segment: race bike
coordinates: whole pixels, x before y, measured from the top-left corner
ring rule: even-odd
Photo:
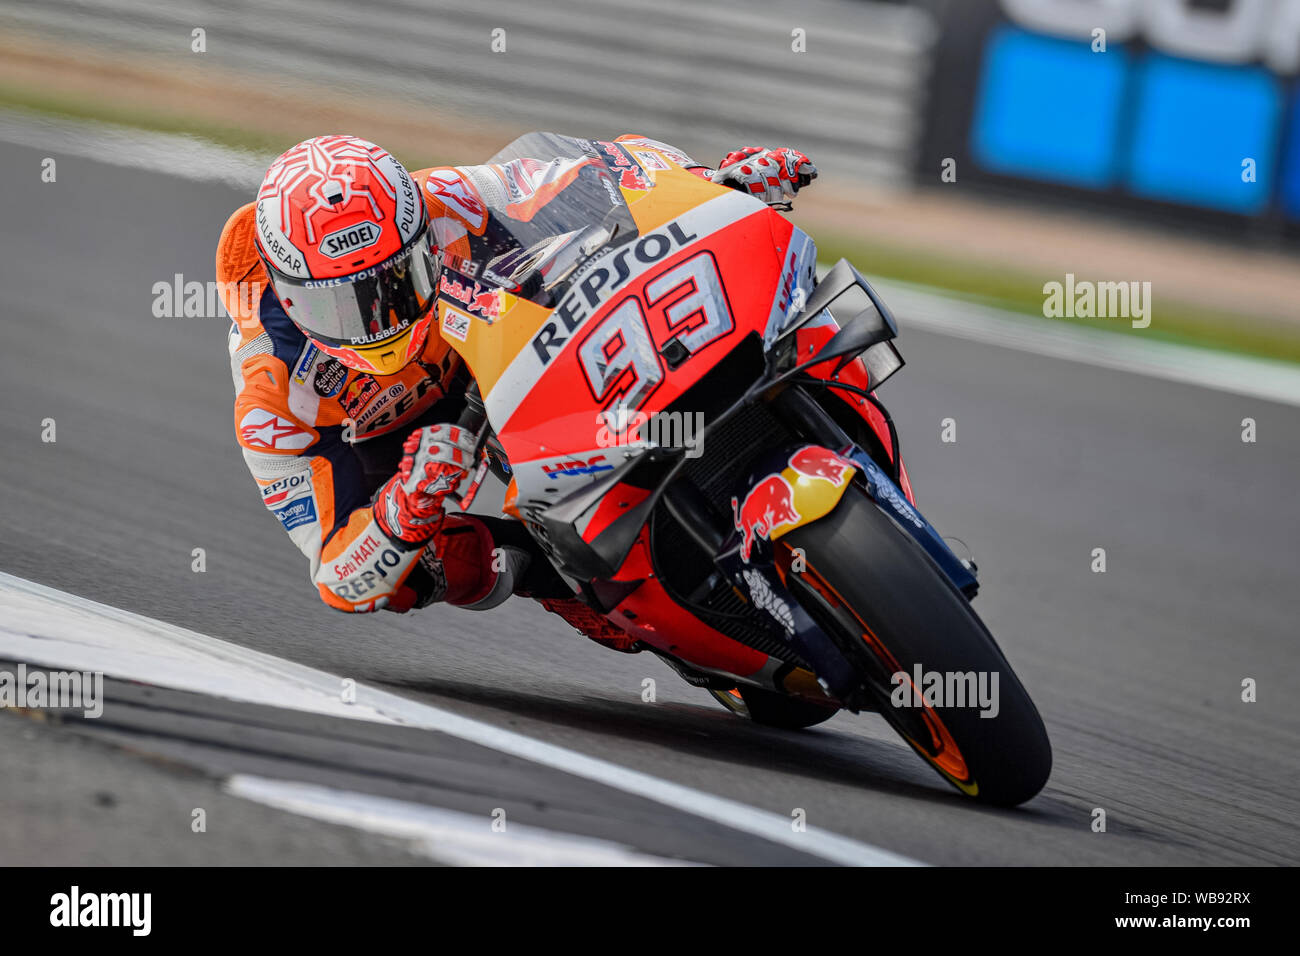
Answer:
[[[969,604],[978,587],[973,562],[960,560],[917,510],[895,429],[875,390],[902,366],[895,320],[870,283],[843,259],[818,279],[815,244],[776,209],[682,169],[683,156],[653,140],[591,141],[533,132],[491,158],[507,187],[494,210],[496,256],[476,263],[446,258],[436,308],[441,333],[467,364],[475,382],[463,422],[478,430],[480,457],[466,504],[490,468],[508,485],[503,511],[523,523],[575,594],[638,643],[737,713],[776,728],[809,728],[841,710],[877,712],[946,780],[969,797],[997,805],[1017,805],[1038,793],[1050,773],[1051,749],[1040,715],[993,638]],[[994,690],[992,703],[976,687]]]

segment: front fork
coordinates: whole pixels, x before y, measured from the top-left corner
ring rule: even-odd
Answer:
[[[778,397],[774,407],[798,432],[817,439],[822,443],[792,446],[762,460],[733,500],[733,530],[720,541],[711,540],[716,565],[742,596],[772,617],[794,649],[812,666],[824,690],[845,703],[855,699],[861,678],[832,641],[803,608],[787,586],[785,572],[798,572],[801,556],[775,544],[785,533],[821,519],[833,510],[851,484],[857,484],[871,499],[922,546],[953,584],[970,598],[978,588],[974,573],[951,550],[884,469],[865,450],[848,439],[829,415],[800,389],[790,389]],[[790,567],[778,566],[778,556],[789,554]]]
[[[801,388],[790,388],[775,397],[771,406],[797,434],[806,435],[826,448],[836,448],[860,470],[859,480],[869,496],[918,542],[955,586],[970,600],[978,592],[978,581],[973,569],[954,554],[943,539],[911,502],[910,498],[881,465],[865,450],[850,439],[823,407]],[[895,445],[893,455],[899,457],[900,451]],[[905,474],[899,460],[899,473]]]

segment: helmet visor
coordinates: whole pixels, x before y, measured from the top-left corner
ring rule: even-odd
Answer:
[[[426,227],[403,249],[386,261],[354,275],[336,279],[315,280],[294,278],[269,269],[274,290],[290,319],[308,336],[328,344],[361,347],[374,345],[400,334],[429,312],[435,301],[439,266],[431,248],[430,235]]]

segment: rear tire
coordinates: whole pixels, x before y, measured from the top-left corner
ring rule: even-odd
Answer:
[[[1040,715],[990,633],[966,600],[913,538],[893,522],[858,486],[852,485],[829,516],[790,532],[781,540],[804,553],[806,571],[789,575],[797,598],[853,664],[883,716],[936,771],[958,789],[982,802],[1012,807],[1039,793],[1051,773],[1051,747]],[[899,670],[910,676],[918,663],[923,672],[986,674],[997,676],[997,715],[984,718],[978,706],[897,707],[892,701],[891,675]]]

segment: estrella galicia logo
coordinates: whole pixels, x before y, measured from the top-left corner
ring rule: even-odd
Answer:
[[[346,368],[340,361],[330,358],[318,365],[314,376],[313,385],[315,392],[322,397],[330,398],[339,394],[343,387],[347,372]]]
[[[314,522],[317,518],[313,496],[308,496],[293,501],[285,507],[274,511],[276,517],[287,531],[291,531],[304,524]]]

